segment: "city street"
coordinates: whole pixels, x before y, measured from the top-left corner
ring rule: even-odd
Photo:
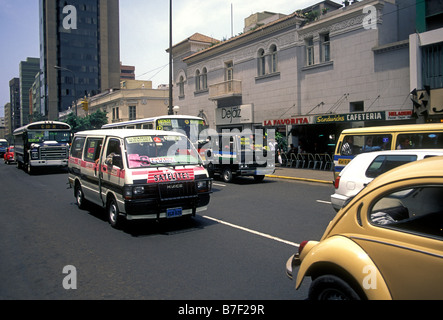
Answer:
[[[72,189],[68,189],[66,172],[44,172],[31,176],[14,166],[1,163],[0,168],[1,193],[0,258],[0,299],[133,299],[166,300],[306,300],[309,283],[305,282],[300,290],[295,291],[294,283],[285,276],[285,262],[296,250],[302,240],[319,239],[335,213],[328,201],[333,189],[332,185],[271,178],[266,178],[263,183],[256,184],[252,178],[242,178],[230,185],[215,179],[209,210],[190,220],[131,223],[122,230],[113,229],[107,222],[102,209],[92,206],[87,210],[80,210],[75,203]],[[75,271],[76,288],[66,288],[67,277],[73,276]]]

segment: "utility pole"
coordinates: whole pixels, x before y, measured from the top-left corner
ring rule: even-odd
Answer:
[[[170,7],[169,28],[169,100],[168,115],[173,115],[173,89],[172,80],[173,76],[172,63],[172,0],[170,0]]]

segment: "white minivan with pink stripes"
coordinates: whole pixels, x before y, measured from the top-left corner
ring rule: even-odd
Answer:
[[[167,131],[132,129],[116,129],[112,130],[94,130],[75,133],[70,151],[68,168],[69,176],[69,184],[73,188],[76,201],[80,209],[84,208],[89,202],[106,208],[109,223],[116,228],[120,228],[126,220],[155,219],[172,219],[184,216],[194,216],[199,212],[206,210],[209,203],[212,186],[212,182],[195,147],[184,134]]]

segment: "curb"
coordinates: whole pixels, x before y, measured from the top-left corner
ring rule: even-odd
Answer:
[[[331,181],[315,179],[305,178],[291,177],[275,175],[266,175],[266,177],[273,178],[285,179],[290,180],[294,180],[310,182],[314,182],[326,184],[332,184],[332,179]]]

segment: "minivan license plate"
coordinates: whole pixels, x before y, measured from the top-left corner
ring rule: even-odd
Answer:
[[[170,208],[172,209],[167,209],[167,218],[171,218],[178,217],[182,216],[182,208]]]

